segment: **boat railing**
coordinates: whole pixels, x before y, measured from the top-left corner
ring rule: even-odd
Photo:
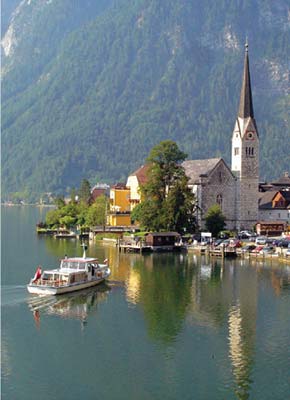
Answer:
[[[65,280],[61,280],[43,279],[38,279],[37,281],[33,282],[32,283],[36,285],[43,286],[52,286],[57,287],[62,286],[67,284],[69,283]]]

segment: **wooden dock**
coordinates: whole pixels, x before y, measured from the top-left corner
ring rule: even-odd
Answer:
[[[208,246],[200,246],[196,245],[198,246],[188,246],[187,249],[189,251],[194,251],[200,254],[205,254],[214,257],[229,258],[233,258],[237,257],[237,252],[235,248],[212,247]]]
[[[151,246],[146,245],[146,244],[141,241],[137,242],[132,240],[128,240],[120,239],[117,241],[117,245],[119,249],[119,251],[128,252],[142,253],[151,251]]]

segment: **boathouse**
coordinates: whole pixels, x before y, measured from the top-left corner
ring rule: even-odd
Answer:
[[[149,233],[145,235],[145,244],[152,247],[152,249],[168,250],[172,250],[180,239],[180,235],[176,232],[152,232],[154,233]]]

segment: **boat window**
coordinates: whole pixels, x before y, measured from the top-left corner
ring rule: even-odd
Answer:
[[[47,273],[43,273],[42,278],[43,279],[45,280],[52,279],[52,274]]]
[[[77,269],[79,265],[79,262],[67,261],[62,261],[62,268],[67,269]]]

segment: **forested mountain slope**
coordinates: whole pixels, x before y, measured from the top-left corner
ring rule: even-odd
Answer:
[[[242,76],[245,37],[248,36],[254,108],[261,144],[261,179],[277,177],[290,167],[289,97],[289,45],[290,41],[289,2],[285,0],[242,0],[238,1],[188,0],[101,0],[26,0],[10,2],[3,0],[2,65],[2,189],[4,193],[27,189],[36,192],[59,191],[78,186],[83,177],[96,181],[114,182],[122,180],[142,163],[154,145],[164,139],[172,139],[193,159],[221,156],[229,163],[232,130],[237,113]]]

